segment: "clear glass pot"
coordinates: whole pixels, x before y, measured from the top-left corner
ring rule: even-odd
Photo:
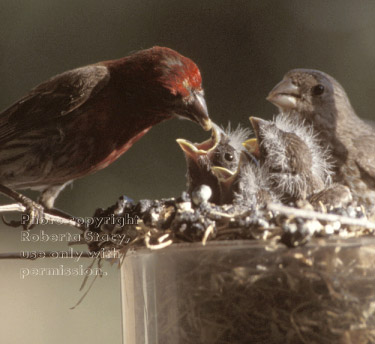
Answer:
[[[176,244],[160,250],[139,249],[128,253],[121,268],[124,338],[125,344],[236,343],[354,343],[375,343],[375,239],[371,238],[333,239],[314,240],[306,246],[292,249],[266,242],[244,241],[225,241],[209,242],[205,247],[201,243],[185,244]]]

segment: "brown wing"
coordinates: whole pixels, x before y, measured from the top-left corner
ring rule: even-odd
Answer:
[[[74,113],[78,109],[89,100],[89,98],[96,94],[108,83],[109,77],[109,73],[107,67],[98,65],[90,65],[65,72],[54,77],[32,89],[29,93],[0,114],[0,143],[5,142],[25,131],[35,128],[41,128],[51,121],[59,117]]]
[[[361,171],[361,174],[364,174],[373,179],[373,183],[375,183],[375,131],[373,135],[364,135],[359,138],[354,140],[353,143],[356,149],[356,153],[355,160]]]

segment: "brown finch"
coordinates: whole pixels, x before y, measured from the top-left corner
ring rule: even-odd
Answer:
[[[139,51],[121,59],[102,62],[68,71],[58,75],[37,86],[26,95],[0,114],[0,185],[15,189],[33,189],[41,191],[40,204],[47,208],[52,208],[59,193],[67,183],[107,167],[124,153],[156,124],[173,117],[178,117],[191,120],[200,124],[205,130],[209,130],[211,126],[202,88],[200,71],[194,62],[171,49],[162,47],[155,47],[145,50]]]
[[[349,186],[354,199],[369,207],[373,207],[375,202],[375,129],[357,116],[342,86],[332,77],[320,71],[304,69],[296,69],[288,72],[280,83],[276,85],[270,93],[267,99],[278,107],[283,113],[287,113],[290,117],[298,118],[313,127],[314,133],[318,136],[321,146],[330,150],[333,166],[333,181]]]

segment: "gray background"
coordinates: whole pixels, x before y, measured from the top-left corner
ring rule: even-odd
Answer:
[[[123,57],[132,51],[157,45],[168,46],[193,59],[201,69],[208,107],[213,121],[223,125],[228,123],[248,125],[248,116],[253,115],[270,119],[277,110],[265,100],[267,94],[288,69],[299,67],[320,69],[332,75],[341,82],[359,116],[374,119],[373,109],[375,105],[375,1],[272,1],[268,0],[248,1],[222,0],[159,1],[81,0],[0,0],[0,78],[1,82],[0,109],[9,106],[32,87],[59,72],[98,61]],[[0,325],[0,339],[5,343],[19,343],[25,341],[32,343],[121,343],[121,313],[118,269],[107,266],[108,276],[97,281],[83,304],[73,311],[69,309],[81,295],[78,291],[82,279],[75,277],[44,277],[19,280],[20,267],[65,266],[78,266],[72,261],[41,260],[34,262],[0,261],[2,280],[0,287],[2,318]],[[173,120],[157,126],[120,159],[105,170],[78,181],[62,193],[56,205],[73,215],[90,216],[96,207],[106,207],[114,203],[119,195],[125,194],[137,200],[143,198],[158,198],[179,195],[185,186],[185,164],[183,156],[174,140],[181,136],[198,142],[209,136],[194,124],[184,121]],[[58,250],[66,248],[66,242],[43,244],[21,243],[19,229],[10,229],[1,224],[0,241],[1,252],[40,249]],[[61,233],[71,230],[65,227],[54,228],[40,227],[35,231],[46,230]]]

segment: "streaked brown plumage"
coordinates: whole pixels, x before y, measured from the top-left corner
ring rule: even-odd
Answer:
[[[353,194],[353,198],[368,207],[373,208],[375,201],[375,129],[356,115],[343,88],[334,78],[320,71],[304,69],[296,69],[288,72],[283,79],[270,93],[267,99],[276,105],[283,113],[287,113],[292,117],[296,117],[313,126],[315,134],[319,137],[322,147],[329,148],[332,158],[334,174],[333,180],[348,186]]]
[[[322,190],[313,194],[309,198],[309,202],[317,209],[321,209],[321,205],[331,208],[339,208],[344,207],[351,203],[353,199],[350,190],[347,186],[340,184],[335,183]]]
[[[108,166],[127,150],[156,124],[173,117],[179,117],[192,120],[202,125],[207,131],[211,127],[201,85],[201,76],[198,68],[193,61],[168,48],[154,47],[150,49],[140,51],[121,59],[102,62],[68,71],[58,75],[32,89],[27,95],[0,114],[0,184],[13,189],[24,189],[29,188],[42,191],[40,201],[43,206],[51,208],[57,195],[67,183]]]

